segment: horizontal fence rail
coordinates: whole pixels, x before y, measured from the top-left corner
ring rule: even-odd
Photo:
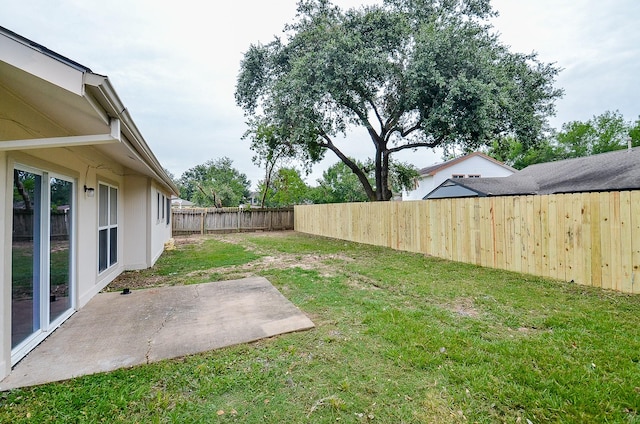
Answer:
[[[295,230],[301,232],[421,253],[451,260],[536,275],[629,293],[640,293],[640,191],[611,192],[526,196],[444,199],[404,202],[385,202],[295,206]]]
[[[33,240],[34,233],[33,224],[34,216],[33,218],[34,210],[13,209],[13,232],[12,237],[14,241],[29,241]],[[49,228],[50,238],[58,240],[65,240],[69,238],[71,223],[71,215],[68,213],[53,211],[50,214]]]
[[[172,213],[172,230],[174,235],[222,233],[236,232],[293,230],[294,218],[294,208],[193,208],[177,209],[173,208]]]

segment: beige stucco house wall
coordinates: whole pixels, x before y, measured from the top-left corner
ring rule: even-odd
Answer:
[[[62,323],[125,270],[151,267],[163,252],[164,244],[171,236],[170,199],[177,194],[177,189],[152,152],[107,77],[94,73],[90,69],[51,51],[0,26],[0,198],[0,249],[0,380],[11,372],[11,367]],[[18,228],[17,211],[31,224]]]

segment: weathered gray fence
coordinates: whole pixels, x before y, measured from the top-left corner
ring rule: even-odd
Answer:
[[[174,235],[240,232],[293,230],[294,224],[294,208],[251,208],[247,209],[235,208],[189,208],[187,209],[172,209],[172,229]]]
[[[33,210],[13,209],[13,232],[12,236],[14,241],[19,241],[32,240],[34,231],[33,226]],[[63,212],[52,211],[50,217],[50,237],[53,239],[64,240],[69,238],[69,230],[71,223],[71,219],[70,215]]]

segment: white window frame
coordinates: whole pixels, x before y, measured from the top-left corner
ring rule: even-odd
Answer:
[[[77,202],[75,192],[78,180],[67,175],[53,171],[20,163],[14,163],[13,169],[30,173],[40,176],[40,207],[39,238],[38,247],[40,258],[40,262],[37,272],[41,276],[34,295],[40,302],[38,316],[39,330],[11,349],[11,365],[13,366],[24,357],[39,344],[53,331],[72,315],[76,307],[75,297],[76,289],[76,278],[75,267],[77,253],[76,248],[76,217]],[[50,289],[50,274],[51,270],[50,253],[50,235],[51,229],[50,222],[51,216],[50,203],[51,199],[50,178],[57,178],[74,184],[71,196],[71,219],[69,229],[70,246],[69,281],[69,291],[70,305],[68,310],[53,320],[50,320],[50,303],[45,299],[49,299]],[[13,174],[11,180],[13,185]]]
[[[170,198],[167,198],[166,201],[165,209],[166,211],[166,216],[165,225],[168,226],[171,224],[171,202]]]
[[[161,209],[162,209],[161,218],[161,223],[165,220],[166,208],[165,206],[166,202],[166,198],[164,194],[162,194]]]
[[[98,273],[99,275],[109,270],[118,264],[119,260],[118,249],[117,243],[120,238],[118,210],[119,187],[103,181],[98,181],[98,245],[97,251]],[[101,225],[100,220],[102,203],[101,202],[102,191],[101,190],[101,186],[106,187],[108,195],[106,208],[107,208],[106,214],[107,220],[106,225]],[[101,255],[100,232],[106,230],[107,237],[106,240],[106,267],[101,270]],[[111,233],[114,228],[116,232],[116,241],[115,252],[116,256],[115,261],[112,260],[111,253],[114,249],[112,249]],[[116,199],[115,200],[115,224],[112,220],[112,205],[113,201],[112,196],[112,190],[115,190]]]

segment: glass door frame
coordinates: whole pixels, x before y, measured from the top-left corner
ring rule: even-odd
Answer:
[[[41,184],[39,205],[40,209],[39,213],[40,221],[37,226],[40,232],[39,237],[39,246],[34,246],[34,250],[38,248],[40,256],[39,270],[33,270],[39,274],[40,280],[37,288],[38,292],[33,294],[34,300],[39,299],[39,328],[11,349],[11,367],[26,355],[75,312],[76,304],[75,300],[76,282],[76,216],[77,202],[76,198],[77,184],[77,179],[56,172],[48,171],[19,163],[15,163],[12,169],[31,173],[40,176]],[[70,305],[68,309],[51,322],[50,317],[50,307],[51,229],[51,178],[59,179],[71,183],[71,221],[69,227],[69,291]]]

